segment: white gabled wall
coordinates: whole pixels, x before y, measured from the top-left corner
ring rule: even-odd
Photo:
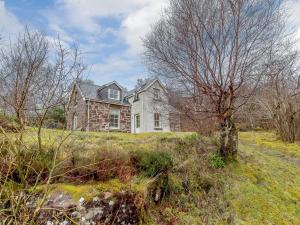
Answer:
[[[166,104],[167,100],[163,88],[157,81],[151,85],[148,89],[140,93],[139,94],[139,100],[134,102],[133,103],[134,97],[130,97],[129,101],[132,106],[131,111],[131,132],[135,134],[135,121],[134,114],[140,114],[140,127],[139,132],[163,132],[170,131],[169,114]],[[157,112],[161,114],[161,130],[155,129],[154,124],[154,113]],[[159,89],[162,99],[161,101],[157,101],[153,99],[153,88]]]

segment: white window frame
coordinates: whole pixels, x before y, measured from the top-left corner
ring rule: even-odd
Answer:
[[[120,109],[113,109],[110,111],[109,118],[109,125],[110,129],[120,129]],[[112,126],[111,120],[111,116],[113,116],[111,115],[118,116],[117,119],[118,117],[118,126],[116,127],[117,126]]]
[[[161,98],[161,90],[157,88],[153,88],[153,96],[155,100],[160,100]]]
[[[114,100],[120,100],[120,91],[118,90],[112,89],[108,89],[108,98]]]
[[[134,119],[135,117],[135,128],[140,128],[141,123],[139,122],[141,122],[140,118],[140,114],[135,114]]]
[[[75,114],[74,113],[73,120],[73,130],[76,130],[78,127],[78,116]]]
[[[159,113],[154,113],[154,127],[155,129],[159,129],[162,128],[162,127],[161,120],[162,122],[161,118],[161,114]],[[157,114],[159,117],[157,121],[156,116]],[[155,125],[157,125],[156,122],[158,121],[158,126]]]

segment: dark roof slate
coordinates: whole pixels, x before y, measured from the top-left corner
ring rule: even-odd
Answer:
[[[85,99],[91,100],[100,101],[106,102],[114,104],[123,104],[128,105],[129,103],[125,100],[123,99],[120,101],[108,99],[103,100],[99,98],[98,94],[98,90],[102,89],[103,87],[107,86],[107,84],[101,86],[86,82],[78,81],[77,80],[76,84],[81,92],[81,93]],[[117,85],[121,87],[123,92],[123,96],[127,95],[126,94],[126,90],[122,87],[123,86]]]
[[[134,94],[135,92],[139,92],[143,91],[146,87],[156,80],[157,79],[152,79],[150,80],[141,86],[132,90],[128,91],[126,95],[125,94],[125,98],[130,96]]]

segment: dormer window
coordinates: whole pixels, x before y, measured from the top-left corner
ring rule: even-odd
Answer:
[[[108,89],[108,98],[114,100],[120,100],[120,91],[118,90],[112,89]]]
[[[137,90],[134,95],[134,102],[139,100],[139,96]]]
[[[160,89],[158,89],[154,88],[153,91],[153,96],[155,100],[160,100],[161,96],[160,95]]]

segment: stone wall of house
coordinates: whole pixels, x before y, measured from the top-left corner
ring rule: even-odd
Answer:
[[[114,105],[107,103],[97,102],[95,101],[91,101],[87,104],[89,104],[89,130],[92,131],[108,131],[110,130],[126,132],[130,132],[131,120],[131,107],[129,106],[124,106]],[[110,129],[109,126],[110,109],[115,108],[120,109],[120,129]]]
[[[76,86],[75,86],[72,92],[69,103],[66,116],[67,128],[71,130],[73,127],[74,115],[78,116],[77,117],[77,128],[74,130],[86,130],[87,122],[87,105],[85,100],[84,100]]]
[[[120,111],[120,127],[122,131],[130,133],[131,131],[131,106],[121,106]]]

